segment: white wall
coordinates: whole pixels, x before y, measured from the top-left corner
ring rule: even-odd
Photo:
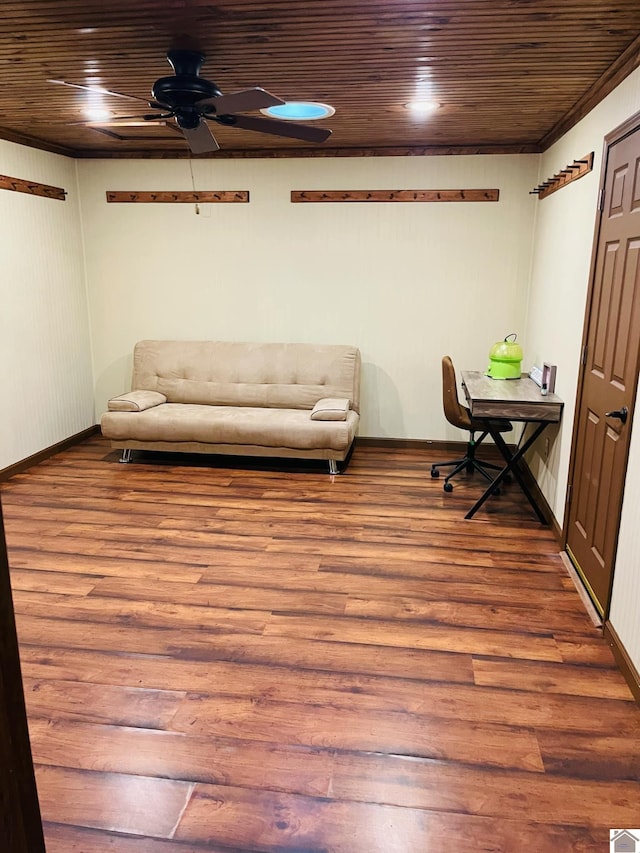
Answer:
[[[132,345],[141,338],[166,338],[335,342],[359,345],[363,354],[362,435],[422,439],[461,438],[442,415],[440,365],[442,354],[449,353],[460,369],[484,368],[491,343],[523,327],[530,263],[535,199],[527,194],[537,179],[537,155],[499,156],[261,160],[193,160],[193,175],[197,189],[250,190],[251,203],[203,205],[199,216],[191,204],[106,204],[105,190],[192,190],[189,161],[80,161],[79,166],[95,365],[97,415],[103,412],[107,398],[129,388]],[[491,188],[500,188],[499,203],[423,203],[291,204],[291,189],[368,189]]]
[[[64,202],[11,191],[0,191],[0,221],[2,253],[2,273],[0,277],[0,355],[3,403],[0,425],[0,470],[94,424],[92,368],[75,161],[68,158],[27,148],[0,140],[0,174],[62,187],[69,192]]]
[[[575,159],[594,150],[595,159],[593,172],[537,204],[533,267],[526,339],[533,356],[558,365],[557,393],[565,399],[565,413],[548,461],[537,459],[538,478],[557,517],[562,524],[565,503],[581,342],[595,224],[604,137],[640,109],[640,68],[631,75],[584,119],[545,153],[541,160],[540,178],[553,174]],[[640,521],[640,408],[636,408],[636,417],[631,446],[613,591],[610,619],[635,665],[640,671],[640,545],[637,532]]]

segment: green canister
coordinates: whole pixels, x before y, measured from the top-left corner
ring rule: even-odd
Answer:
[[[497,342],[490,348],[489,357],[490,362],[485,375],[495,379],[517,379],[521,377],[521,368],[523,353],[521,346],[516,341],[517,337],[517,333],[511,333],[502,341]]]

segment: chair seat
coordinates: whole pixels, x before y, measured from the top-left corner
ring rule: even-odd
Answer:
[[[470,417],[470,429],[474,432],[484,432],[492,430],[502,433],[511,431],[513,429],[513,425],[508,421],[502,420],[489,420]]]

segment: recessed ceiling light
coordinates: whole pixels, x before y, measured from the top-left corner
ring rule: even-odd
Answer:
[[[439,108],[440,106],[439,102],[428,100],[417,100],[405,104],[405,107],[411,111],[417,113],[423,113],[423,114],[431,112]]]
[[[94,121],[99,121],[107,119],[111,117],[112,113],[108,110],[100,108],[86,108],[83,112],[87,119]]]
[[[323,119],[332,115],[335,113],[335,109],[329,105],[323,103],[315,102],[292,101],[279,106],[270,107],[260,110],[264,114],[270,117],[279,119],[295,121],[299,120],[308,121]]]

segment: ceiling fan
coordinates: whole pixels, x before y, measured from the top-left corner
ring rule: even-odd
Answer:
[[[146,102],[156,112],[144,115],[117,117],[114,121],[130,121],[137,118],[146,121],[165,121],[173,118],[194,154],[205,153],[218,150],[219,146],[209,126],[209,121],[228,126],[311,142],[324,142],[331,134],[332,130],[264,117],[242,115],[247,112],[286,104],[283,100],[260,87],[256,87],[224,95],[214,83],[200,76],[200,70],[206,56],[199,51],[188,49],[172,49],[166,54],[175,74],[157,79],[151,89],[152,100]],[[138,100],[146,99],[101,89],[106,94]],[[58,83],[95,91],[96,87],[85,86],[51,80]]]

